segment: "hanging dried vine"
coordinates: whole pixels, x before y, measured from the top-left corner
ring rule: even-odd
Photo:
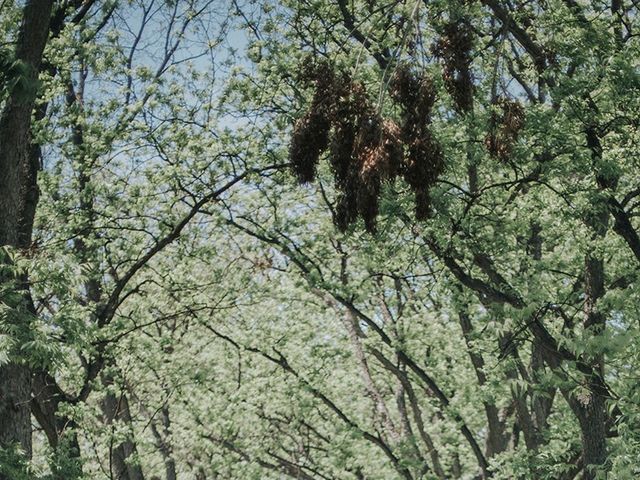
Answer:
[[[434,54],[443,60],[443,78],[446,89],[453,99],[454,107],[458,113],[466,113],[473,110],[473,100],[474,88],[471,70],[471,52],[473,45],[473,39],[462,19],[445,25],[443,33],[440,39],[433,47]]]
[[[291,162],[293,173],[301,184],[312,182],[315,178],[316,170],[320,156],[328,147],[331,124],[330,118],[332,114],[335,79],[332,69],[325,63],[312,64],[308,65],[301,78],[304,83],[314,85],[314,95],[308,110],[294,125],[289,154],[290,158],[296,160]]]
[[[411,187],[415,194],[416,219],[426,219],[430,214],[430,198],[429,191],[445,168],[442,150],[430,131],[431,115],[436,97],[436,92],[430,77],[419,77],[406,66],[402,66],[397,70],[391,85],[391,96],[401,107],[403,111],[402,136],[403,141],[407,147],[407,154],[403,170],[404,179]]]
[[[364,84],[352,81],[347,75],[336,75],[327,63],[307,67],[303,75],[315,89],[309,109],[294,126],[291,142],[290,157],[293,172],[301,183],[313,181],[321,154],[328,150],[338,196],[334,220],[337,227],[344,231],[360,217],[368,231],[375,232],[382,184],[402,175],[415,193],[417,219],[425,219],[429,213],[429,191],[443,170],[444,165],[441,149],[429,130],[430,116],[436,98],[434,86],[428,78],[419,78],[405,66],[399,67],[391,83],[391,98],[400,105],[403,112],[403,121],[401,126],[391,119],[382,117],[370,103]]]
[[[520,132],[524,125],[525,117],[524,109],[520,103],[516,101],[503,98],[499,98],[496,103],[497,110],[493,112],[490,118],[488,133],[485,139],[485,145],[491,156],[507,162],[511,155],[513,147],[518,138]]]

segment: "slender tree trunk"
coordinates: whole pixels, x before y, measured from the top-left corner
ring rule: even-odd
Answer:
[[[606,445],[606,425],[608,416],[606,410],[606,399],[602,393],[598,380],[604,376],[604,355],[598,353],[590,356],[590,363],[597,377],[587,379],[588,394],[582,396],[574,402],[574,411],[577,415],[581,430],[584,466],[584,480],[590,480],[595,478],[595,473],[589,465],[601,466],[605,463],[607,454]],[[585,261],[585,329],[590,329],[593,335],[601,335],[605,328],[606,319],[597,307],[598,300],[604,293],[604,263],[601,258],[588,254]],[[603,219],[601,226],[606,224],[607,220]],[[599,233],[603,236],[604,226]]]
[[[111,477],[115,480],[144,480],[144,476],[140,465],[133,463],[131,458],[137,456],[137,449],[131,433],[126,440],[112,447],[110,454]],[[131,430],[131,425],[132,419],[128,399],[123,392],[118,398],[115,394],[108,392],[102,403],[102,408],[105,424],[110,425],[117,421],[122,422]],[[108,386],[113,384],[113,378],[105,374],[102,379],[104,385]]]
[[[153,421],[151,424],[152,433],[156,439],[156,445],[162,454],[164,459],[166,480],[177,480],[176,462],[173,456],[173,447],[170,438],[170,432],[171,424],[168,407],[166,404],[160,409],[162,428],[162,433],[158,428],[157,424]]]
[[[32,387],[31,412],[47,437],[48,442],[54,453],[50,462],[50,466],[54,480],[73,480],[82,476],[82,465],[80,457],[80,447],[74,421],[64,416],[57,415],[59,405],[67,400],[64,393],[49,374],[42,370],[35,370],[32,374]]]
[[[38,199],[37,174],[39,166],[39,149],[31,145],[31,117],[35,104],[36,94],[35,90],[27,92],[12,92],[7,99],[0,120],[0,245],[25,249],[30,246],[35,209]],[[27,366],[11,357],[8,363],[0,367],[0,447],[5,448],[19,443],[27,458],[31,458],[30,383],[30,372]],[[28,0],[23,11],[23,18],[16,44],[15,58],[23,64],[27,71],[27,84],[35,85],[49,31],[49,23],[53,4],[52,0]],[[15,305],[19,314],[26,302],[22,301]],[[16,321],[23,322],[29,316],[17,314]],[[4,283],[12,280],[7,277],[0,279]],[[26,288],[25,282],[21,281],[20,289]]]
[[[583,480],[592,480],[597,476],[592,466],[604,467],[607,455],[606,442],[607,423],[608,415],[606,409],[606,394],[600,386],[604,376],[605,358],[602,352],[587,352],[585,359],[594,372],[586,381],[587,394],[573,401],[573,409],[579,421],[582,438],[584,472]],[[602,335],[606,327],[606,317],[599,307],[598,302],[605,293],[605,279],[604,258],[594,250],[587,253],[585,257],[584,308],[584,329],[594,336]],[[587,145],[591,152],[598,189],[602,192],[615,190],[618,180],[607,177],[599,171],[599,165],[602,159],[603,149],[596,126],[590,126],[585,131]],[[592,203],[593,214],[585,220],[593,231],[592,238],[594,242],[605,237],[609,227],[609,212],[604,207],[604,200],[597,200]]]
[[[357,361],[363,383],[368,396],[370,397],[374,405],[374,419],[389,440],[395,443],[399,440],[400,436],[395,426],[392,421],[388,408],[381,393],[372,378],[368,362],[358,334],[357,318],[356,320],[350,311],[346,311],[343,322],[347,330],[352,347],[354,355]]]
[[[485,453],[487,457],[491,457],[506,450],[509,443],[509,436],[506,430],[506,419],[500,415],[500,411],[493,403],[484,401],[483,404],[487,421],[488,432]],[[483,357],[479,354],[474,352],[471,347],[472,341],[473,328],[469,314],[465,311],[459,311],[458,318],[468,351],[468,355],[474,368],[479,386],[484,386],[487,382],[486,376],[484,372],[484,367],[485,363]]]

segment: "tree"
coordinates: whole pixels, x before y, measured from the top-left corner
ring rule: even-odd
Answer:
[[[504,377],[525,387],[513,391],[511,408],[519,433],[511,437],[514,443],[521,437],[531,455],[549,442],[549,416],[567,406],[581,433],[581,452],[571,462],[584,469],[584,478],[595,478],[595,466],[608,471],[615,460],[607,441],[625,415],[619,408],[615,375],[618,351],[610,339],[636,330],[628,302],[611,302],[611,297],[633,296],[628,267],[636,256],[637,233],[630,201],[637,195],[635,168],[617,153],[633,147],[635,102],[624,93],[637,89],[637,77],[629,60],[637,55],[633,32],[633,14],[619,1],[607,7],[561,3],[511,6],[497,2],[426,4],[419,2],[313,4],[304,2],[277,10],[273,17],[291,26],[291,31],[258,38],[253,47],[260,50],[260,68],[284,71],[275,87],[280,91],[289,71],[303,71],[296,85],[310,85],[314,96],[293,128],[290,157],[297,177],[304,183],[314,179],[319,159],[327,157],[339,196],[327,199],[338,228],[346,229],[360,216],[368,230],[374,231],[379,207],[385,230],[398,229],[398,221],[410,226],[428,264],[448,270],[449,299],[462,298],[454,304],[464,337],[479,328],[468,310],[472,301],[495,326],[500,358],[509,361]],[[494,455],[507,448],[500,418],[487,404],[487,422]],[[399,142],[385,131],[385,121],[398,123],[405,156],[400,166],[393,152]],[[284,254],[294,256],[300,253],[285,240],[261,234],[266,242],[280,244]],[[485,359],[472,351],[470,357],[482,385]],[[309,57],[296,68],[286,68],[292,57]],[[541,466],[532,464],[528,473],[539,479]],[[483,477],[493,471],[479,458]],[[405,185],[415,192],[415,200],[408,200]],[[414,203],[415,218],[404,205]],[[402,175],[406,183],[392,180]]]
[[[36,180],[39,160],[36,148],[32,145],[31,132],[31,117],[37,95],[33,86],[36,81],[49,31],[49,19],[52,7],[52,1],[47,1],[37,6],[35,1],[26,3],[15,47],[15,60],[23,69],[24,82],[32,87],[29,92],[21,92],[15,88],[9,89],[0,118],[0,169],[3,173],[0,183],[0,189],[3,193],[0,202],[0,246],[25,249],[30,246],[33,221],[38,195]],[[31,429],[29,409],[30,387],[30,371],[23,359],[10,358],[8,362],[0,366],[0,448],[9,449],[18,445],[23,451],[28,459],[31,454]],[[28,330],[27,296],[25,290],[25,278],[14,275],[7,249],[2,254],[3,272],[2,276],[3,290],[3,300],[14,312],[2,315],[11,322],[11,327],[5,325],[5,332],[9,329],[20,331]],[[1,472],[0,477],[4,478],[6,472]]]
[[[213,478],[377,479],[514,478],[547,479],[633,478],[638,475],[637,304],[637,62],[636,8],[621,1],[608,4],[557,2],[288,1],[53,2],[44,21],[33,5],[2,4],[4,37],[16,50],[2,50],[3,77],[0,158],[23,166],[0,180],[18,203],[2,202],[3,232],[13,232],[2,266],[2,389],[16,390],[19,415],[3,415],[0,472],[6,478],[208,479]],[[20,49],[37,22],[41,22],[39,59],[27,61]]]
[[[81,427],[75,417],[94,391],[100,377],[107,388],[103,404],[105,425],[112,425],[114,397],[110,391],[111,337],[118,337],[129,325],[112,326],[122,303],[141,293],[138,277],[167,246],[176,241],[201,209],[251,174],[279,167],[236,169],[231,158],[211,138],[215,122],[212,104],[205,106],[201,100],[211,86],[210,68],[199,74],[189,62],[214,52],[217,43],[212,2],[111,4],[97,5],[93,2],[50,4],[47,12],[32,2],[24,8],[22,27],[17,38],[16,58],[25,64],[27,84],[35,84],[39,75],[42,89],[30,91],[26,101],[16,91],[6,99],[3,117],[7,166],[6,187],[16,197],[3,212],[13,263],[18,270],[19,285],[4,282],[8,297],[21,294],[5,318],[16,318],[14,326],[4,322],[14,348],[8,355],[7,378],[1,385],[18,393],[6,396],[9,409],[17,408],[20,414],[2,416],[7,420],[5,448],[18,439],[27,460],[31,455],[31,424],[28,405],[53,451],[49,467],[54,478],[74,478],[82,476]],[[138,163],[149,159],[138,177],[127,171],[124,156]],[[214,154],[208,161],[195,164],[182,161],[185,157],[206,151]],[[115,447],[121,464],[134,447],[127,441]],[[176,95],[196,100],[191,108],[166,100]],[[184,36],[198,31],[201,45],[183,44]],[[168,129],[166,117],[185,128]],[[128,156],[127,148],[134,148],[141,157]],[[45,167],[36,186],[36,179],[42,161]],[[129,30],[129,14],[138,28]],[[8,463],[6,476],[17,475]]]

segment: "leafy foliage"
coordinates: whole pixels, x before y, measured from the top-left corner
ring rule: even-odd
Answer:
[[[640,473],[638,288],[638,60],[637,8],[629,2],[576,2],[275,0],[215,2],[190,0],[182,2],[55,2],[37,85],[11,48],[0,49],[0,104],[5,110],[24,93],[38,96],[23,147],[36,159],[38,199],[28,248],[3,245],[0,266],[0,364],[28,367],[34,425],[32,457],[9,444],[0,421],[0,478],[245,479],[512,479],[635,478]],[[21,5],[1,4],[4,45],[19,44]]]

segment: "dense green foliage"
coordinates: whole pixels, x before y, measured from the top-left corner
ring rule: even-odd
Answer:
[[[362,0],[167,0],[95,1],[54,1],[42,59],[31,54],[29,8],[39,2],[1,2],[0,139],[17,137],[12,110],[31,103],[20,155],[19,209],[0,201],[0,229],[16,222],[17,240],[0,230],[0,396],[22,382],[29,393],[33,453],[0,417],[0,479],[403,479],[632,479],[640,476],[640,325],[639,318],[640,78],[637,7],[628,1]],[[9,172],[7,145],[0,144],[0,167]],[[27,225],[29,205],[36,205],[34,223]]]

